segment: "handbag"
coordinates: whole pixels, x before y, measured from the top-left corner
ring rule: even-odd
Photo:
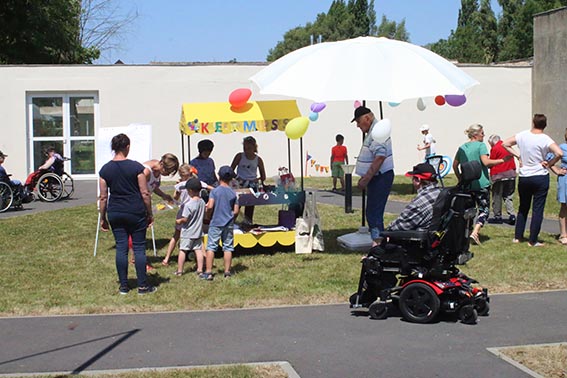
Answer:
[[[297,218],[295,232],[295,249],[297,254],[308,253],[312,253],[313,250],[320,251],[324,251],[324,241],[320,218],[316,206],[315,192],[307,191],[305,193],[305,203],[302,217]]]

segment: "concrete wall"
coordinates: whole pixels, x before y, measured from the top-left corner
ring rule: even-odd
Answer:
[[[533,90],[533,112],[547,114],[548,122],[547,133],[558,143],[564,142],[565,130],[567,126],[567,107],[565,101],[567,96],[567,8],[566,7],[535,15],[534,20],[534,62],[532,86]]]
[[[131,123],[153,124],[153,156],[158,157],[167,151],[181,155],[181,144],[178,126],[182,102],[216,102],[227,101],[229,93],[237,87],[250,87],[253,91],[252,100],[282,99],[277,97],[260,95],[248,78],[261,69],[262,65],[156,66],[138,66],[114,65],[110,66],[0,66],[0,113],[2,117],[0,124],[0,149],[10,156],[4,166],[16,178],[23,179],[33,169],[26,159],[28,144],[26,120],[26,94],[32,92],[67,92],[86,91],[98,93],[100,103],[99,126],[104,127],[125,126]],[[460,107],[436,106],[431,98],[425,100],[427,108],[423,111],[417,110],[416,101],[407,101],[394,108],[384,104],[384,117],[391,118],[396,173],[401,174],[421,160],[424,153],[416,151],[416,145],[422,140],[418,128],[424,123],[429,124],[436,139],[438,152],[453,156],[458,146],[466,141],[464,129],[473,122],[485,125],[487,136],[493,133],[506,137],[530,127],[531,113],[531,67],[504,67],[466,66],[462,69],[481,83],[469,91],[467,103]],[[343,133],[352,163],[360,148],[362,133],[350,122],[353,112],[353,102],[328,103],[317,122],[312,122],[303,140],[304,149],[320,164],[329,165],[330,149],[335,143],[335,134]],[[268,176],[276,175],[278,166],[287,166],[287,140],[283,133],[259,133],[254,134],[259,144],[259,153],[265,160]],[[235,153],[241,151],[243,134],[209,136],[216,146],[212,156],[218,166],[230,163]],[[292,170],[299,177],[301,163],[305,169],[305,157],[299,157],[299,141],[291,141],[293,159]],[[305,116],[309,114],[310,101],[298,100],[299,109]],[[194,135],[191,139],[192,156],[196,155],[196,144],[202,138]],[[378,103],[367,103],[369,107],[378,115]],[[309,164],[307,175],[319,175]]]

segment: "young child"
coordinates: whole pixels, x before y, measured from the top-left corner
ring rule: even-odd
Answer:
[[[46,161],[38,169],[30,174],[27,178],[25,183],[25,187],[30,191],[34,188],[40,176],[47,170],[57,173],[59,175],[63,175],[63,170],[64,158],[60,154],[56,152],[55,147],[50,146],[45,149]]]
[[[180,178],[179,182],[175,186],[175,191],[173,197],[173,199],[179,203],[179,209],[177,213],[175,231],[169,243],[166,255],[161,264],[168,267],[171,254],[175,248],[180,237],[180,231],[183,226],[176,223],[178,219],[182,218],[183,208],[190,198],[186,189],[185,188],[186,182],[191,178],[196,171],[193,167],[187,164],[182,164],[178,170]]]
[[[238,215],[239,209],[236,195],[229,185],[232,179],[236,177],[232,168],[228,166],[222,166],[218,173],[220,185],[212,190],[206,208],[208,212],[214,211],[209,225],[206,258],[206,271],[198,276],[205,280],[213,280],[213,276],[212,271],[214,259],[214,254],[219,245],[219,241],[222,241],[222,245],[224,257],[224,277],[227,278],[231,277],[232,252],[234,251],[233,240],[234,219]]]
[[[417,150],[421,151],[425,151],[425,158],[435,155],[435,146],[436,142],[432,134],[429,133],[429,125],[424,124],[420,127],[420,131],[423,136],[423,145],[417,145]]]
[[[230,167],[232,170],[236,170],[237,175],[236,177],[241,188],[251,188],[258,192],[266,179],[266,175],[263,160],[258,154],[258,147],[255,138],[251,136],[246,136],[243,141],[243,152],[237,153],[234,157]],[[246,206],[244,212],[247,221],[251,224],[253,223],[254,206]],[[256,175],[259,171],[260,176]]]
[[[203,272],[203,253],[202,248],[203,224],[205,209],[205,204],[199,195],[202,188],[202,184],[198,178],[192,177],[186,181],[185,186],[189,199],[183,207],[182,217],[176,220],[176,225],[181,226],[180,237],[180,252],[178,258],[178,267],[174,273],[177,277],[183,274],[183,267],[187,255],[192,249],[195,253],[197,262],[197,272]]]
[[[190,161],[190,164],[197,169],[200,180],[211,186],[218,186],[218,181],[215,172],[215,165],[214,161],[210,156],[213,150],[214,146],[213,142],[209,139],[205,139],[198,142],[197,147],[199,152],[198,156]]]
[[[344,141],[344,137],[340,134],[337,134],[335,138],[336,142],[336,145],[332,147],[331,152],[330,162],[333,182],[333,191],[337,191],[337,178],[340,182],[341,186],[341,191],[344,191],[344,172],[342,167],[344,163],[348,164],[348,159],[347,148],[343,145]]]

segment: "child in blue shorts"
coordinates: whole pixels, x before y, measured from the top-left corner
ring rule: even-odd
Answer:
[[[223,253],[224,259],[224,277],[227,278],[231,277],[232,252],[234,251],[233,241],[234,221],[239,212],[236,194],[229,185],[232,179],[236,177],[233,169],[228,166],[223,166],[218,170],[219,182],[219,186],[212,190],[206,206],[208,212],[213,212],[209,226],[206,256],[206,270],[198,277],[205,280],[213,280],[212,270],[214,259],[214,252],[218,249],[220,240],[222,242]]]

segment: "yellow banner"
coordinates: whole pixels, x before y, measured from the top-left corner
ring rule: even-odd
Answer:
[[[301,116],[295,100],[282,100],[278,101],[265,101],[249,102],[241,108],[233,108],[230,103],[186,103],[182,105],[182,112],[179,126],[182,133],[189,135],[197,133],[206,135],[216,133],[226,134],[236,132],[246,133],[257,132],[284,131],[287,123],[292,119]]]

